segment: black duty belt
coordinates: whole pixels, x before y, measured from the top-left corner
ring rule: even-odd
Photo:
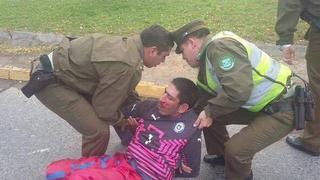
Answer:
[[[293,111],[292,106],[295,90],[296,85],[290,83],[286,83],[290,85],[288,86],[284,94],[282,94],[277,98],[266,106],[262,111],[268,114],[272,114],[276,113],[280,111],[286,112],[289,111]],[[290,80],[289,80],[290,82],[292,81]]]

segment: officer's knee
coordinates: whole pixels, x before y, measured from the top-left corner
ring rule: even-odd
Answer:
[[[81,134],[87,139],[97,139],[108,138],[110,134],[110,132],[109,127],[100,127],[91,132],[87,134]]]
[[[110,136],[109,129],[107,128],[100,128],[93,134],[88,135],[90,136],[83,135],[82,142],[82,156],[86,157],[93,156],[99,156],[104,154],[107,148],[109,140],[109,134]]]
[[[229,142],[225,143],[225,152],[224,156],[226,161],[243,164],[244,163],[249,163],[247,162],[252,160],[250,159],[247,151],[241,146],[240,147],[238,143],[236,144],[231,141],[227,141]]]
[[[227,142],[226,144],[225,142],[225,153],[224,155],[226,160],[230,159],[234,159],[237,155],[238,151],[237,153],[237,147],[233,146],[232,143]]]

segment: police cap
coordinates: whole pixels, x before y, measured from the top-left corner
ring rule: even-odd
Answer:
[[[183,51],[180,50],[180,46],[185,38],[190,34],[201,29],[207,29],[208,31],[210,30],[206,27],[204,22],[200,20],[195,20],[185,25],[173,32],[171,32],[171,35],[173,39],[177,45],[177,47],[175,51],[178,55],[179,54]]]

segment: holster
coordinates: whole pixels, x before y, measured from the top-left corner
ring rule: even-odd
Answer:
[[[295,90],[294,103],[293,110],[294,108],[294,119],[295,129],[298,130],[304,129],[305,125],[305,114],[304,97],[304,88],[300,86],[296,86]]]
[[[314,100],[310,89],[309,86],[305,85],[305,87],[299,86],[297,86],[295,90],[294,107],[294,113],[295,129],[298,130],[304,129],[305,125],[305,121],[312,121],[315,119]]]
[[[21,90],[25,96],[29,98],[36,93],[39,92],[48,85],[56,82],[56,79],[53,73],[53,69],[52,68],[51,63],[47,55],[41,55],[40,58],[40,63],[38,66],[40,67],[37,67],[35,72],[31,72],[33,71],[33,63],[31,66],[31,70],[30,79],[27,83]]]

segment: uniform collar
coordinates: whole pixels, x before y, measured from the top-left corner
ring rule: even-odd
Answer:
[[[144,49],[141,38],[140,39],[140,35],[136,35],[132,37],[133,41],[136,45],[138,52],[140,56],[140,59],[143,60],[144,54]]]

